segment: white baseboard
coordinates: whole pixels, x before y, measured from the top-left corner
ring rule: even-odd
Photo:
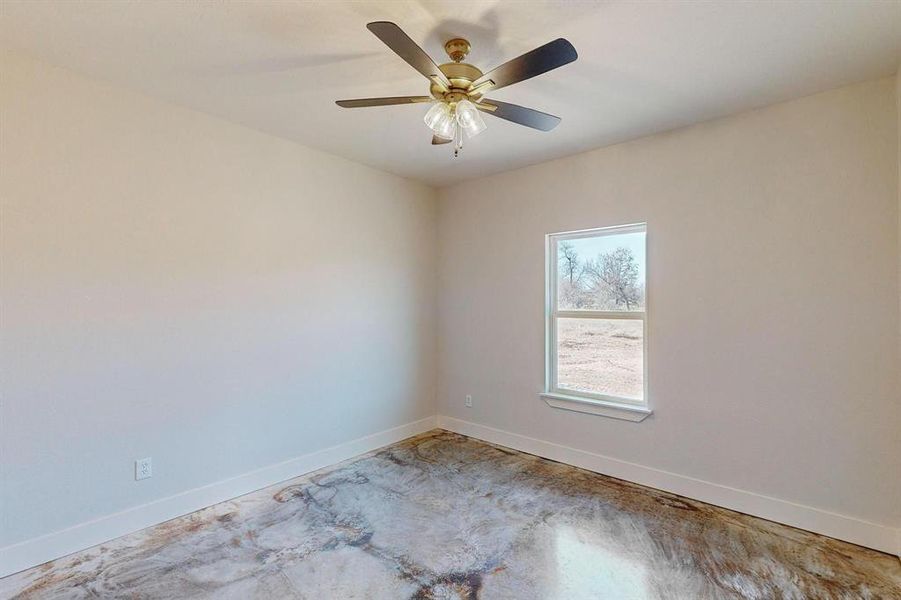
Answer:
[[[444,429],[553,460],[650,487],[666,491],[711,504],[889,553],[901,556],[901,529],[874,523],[810,507],[633,463],[446,416],[437,416],[438,426]]]
[[[8,575],[145,528],[316,470],[436,428],[436,418],[433,416],[291,459],[225,480],[157,500],[36,538],[0,548],[0,577]]]

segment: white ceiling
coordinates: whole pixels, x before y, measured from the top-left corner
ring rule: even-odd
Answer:
[[[272,0],[238,1],[151,2],[2,0],[0,45],[97,77],[435,186],[510,169],[895,72],[901,55],[901,0],[880,1],[636,2],[411,0],[294,2]],[[467,143],[460,158],[454,160],[449,146],[431,147],[429,131],[422,122],[423,105],[343,110],[334,104],[335,99],[426,94],[429,83],[364,28],[367,21],[394,20],[438,62],[443,62],[443,41],[456,36],[468,37],[474,47],[467,60],[485,70],[557,37],[569,38],[580,54],[577,62],[488,96],[562,116],[558,129],[545,134],[487,116],[488,130]]]

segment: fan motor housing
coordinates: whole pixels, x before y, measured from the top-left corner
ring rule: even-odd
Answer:
[[[473,81],[477,80],[483,73],[476,67],[467,63],[462,63],[452,62],[439,65],[439,69],[447,78],[450,82],[451,86],[450,90],[446,92],[439,86],[433,83],[430,87],[430,94],[437,99],[452,102],[457,102],[463,99],[470,97],[467,91],[471,86]],[[475,99],[478,94],[471,97]]]

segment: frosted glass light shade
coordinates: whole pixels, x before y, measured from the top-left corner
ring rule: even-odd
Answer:
[[[429,109],[424,118],[424,121],[434,133],[438,137],[445,139],[453,139],[457,127],[455,117],[447,103],[442,102],[438,102]]]
[[[424,120],[425,124],[430,128],[434,130],[442,117],[448,116],[450,112],[450,108],[449,105],[443,102],[436,102],[431,106],[426,114],[425,113]]]
[[[468,100],[462,100],[456,104],[456,119],[461,128],[465,131],[468,137],[473,137],[487,128],[478,110],[473,103]]]
[[[442,118],[433,130],[436,136],[445,139],[453,139],[457,129],[457,123],[452,115],[448,115]]]

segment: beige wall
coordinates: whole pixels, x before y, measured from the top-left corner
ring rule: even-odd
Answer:
[[[899,412],[898,127],[894,77],[857,85],[443,189],[439,210],[439,410],[445,415],[675,473],[885,525],[901,525]],[[550,408],[537,396],[543,385],[544,237],[547,233],[646,221],[648,225],[650,418],[639,424]],[[474,396],[474,408],[464,408],[464,395]]]
[[[435,207],[434,191],[422,185],[16,56],[1,56],[2,259],[3,392],[0,437],[2,458],[0,547],[434,414]],[[153,456],[154,478],[137,483],[133,480],[133,459]]]

